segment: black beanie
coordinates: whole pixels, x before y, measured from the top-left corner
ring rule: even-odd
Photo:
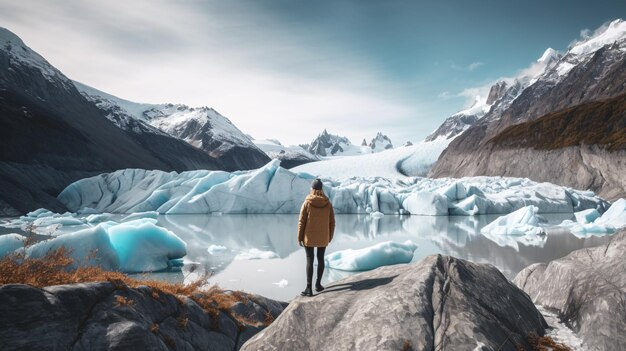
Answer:
[[[312,182],[312,189],[318,190],[322,190],[323,186],[322,181],[318,178]]]

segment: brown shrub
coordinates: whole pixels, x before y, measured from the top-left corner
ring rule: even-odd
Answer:
[[[119,290],[144,286],[152,288],[151,297],[157,299],[163,294],[169,294],[177,297],[181,304],[188,298],[192,300],[217,321],[220,311],[227,313],[240,323],[240,327],[256,323],[245,317],[230,312],[230,308],[237,302],[247,303],[249,299],[247,294],[237,291],[225,291],[214,285],[207,289],[202,289],[206,276],[190,284],[174,283],[152,280],[140,280],[134,279],[120,272],[106,271],[99,267],[91,266],[72,268],[74,261],[69,255],[69,251],[62,247],[56,250],[51,251],[41,258],[26,258],[24,253],[12,254],[0,259],[0,284],[25,284],[40,288],[55,285],[94,282],[110,282]],[[117,304],[127,306],[129,301],[121,301],[118,296]]]
[[[534,333],[530,333],[527,338],[528,342],[533,348],[533,350],[538,351],[573,351],[569,347],[563,344],[557,343],[549,336],[539,336]]]

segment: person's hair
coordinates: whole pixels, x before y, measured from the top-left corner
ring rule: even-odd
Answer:
[[[324,196],[324,197],[326,196],[323,190],[324,189],[311,189],[311,193],[310,194],[317,196]]]

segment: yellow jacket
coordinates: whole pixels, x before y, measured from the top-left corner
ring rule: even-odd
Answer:
[[[329,244],[333,237],[335,226],[334,210],[332,205],[326,196],[323,195],[309,194],[305,200],[302,206],[299,218],[298,229],[298,242],[304,241],[304,245],[308,247],[325,247]]]

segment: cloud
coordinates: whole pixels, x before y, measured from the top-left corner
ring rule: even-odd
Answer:
[[[261,12],[254,2],[243,3],[190,1],[176,2],[163,0],[145,1],[115,1],[71,0],[54,3],[42,0],[23,2],[0,0],[0,23],[16,33],[32,48],[71,78],[126,99],[142,102],[173,102],[191,105],[210,105],[231,119],[240,129],[257,137],[275,137],[286,143],[306,142],[325,127],[336,126],[339,132],[357,140],[381,127],[401,129],[415,114],[415,102],[400,98],[404,87],[389,79],[361,55],[356,55],[329,43],[324,33],[289,30],[272,16]]]
[[[448,91],[444,91],[439,94],[438,95],[437,97],[441,99],[449,99],[455,96]]]
[[[469,64],[464,66],[461,66],[454,63],[452,63],[450,67],[453,69],[461,71],[468,71],[470,72],[475,70],[484,65],[484,63],[482,62],[473,62]]]

